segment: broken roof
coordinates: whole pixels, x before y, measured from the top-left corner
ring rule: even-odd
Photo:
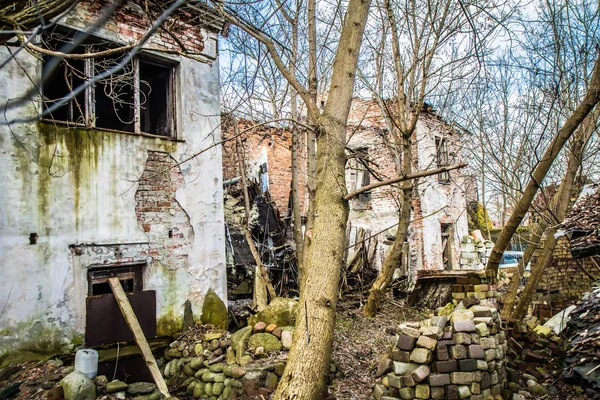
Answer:
[[[574,258],[581,258],[593,255],[600,255],[600,184],[593,184],[585,187],[575,205],[561,226],[562,230],[567,234],[571,234],[570,243],[571,252]]]

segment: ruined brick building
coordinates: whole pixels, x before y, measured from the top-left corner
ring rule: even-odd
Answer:
[[[404,272],[422,270],[460,269],[460,238],[468,233],[465,185],[461,170],[454,170],[447,173],[420,179],[414,189],[413,212],[405,263],[409,268]],[[374,182],[396,176],[396,155],[390,143],[391,139],[384,118],[376,101],[354,99],[348,123],[348,152],[357,156],[364,161],[359,162],[357,157],[350,157],[347,166],[346,178],[347,188],[351,191]],[[291,134],[289,130],[257,124],[254,129],[247,129],[252,124],[248,121],[242,121],[239,125],[244,132],[243,141],[249,175],[261,182],[283,215],[288,208],[291,184]],[[394,186],[379,187],[350,201],[349,240],[350,246],[362,238],[377,234],[376,241],[368,251],[372,256],[372,265],[379,267],[389,246],[392,242],[398,220],[398,192]],[[461,161],[461,131],[450,125],[431,110],[426,110],[421,116],[417,125],[414,147],[415,171],[435,168]],[[224,156],[224,179],[232,179],[239,175],[233,144],[225,145]],[[304,184],[306,179],[305,158],[301,155],[300,162],[302,169],[300,176],[301,196],[305,198]],[[231,128],[224,128],[225,136],[230,137],[236,134]],[[351,247],[348,259],[352,259],[353,251]]]
[[[0,366],[16,360],[37,358],[70,350],[74,344],[95,345],[123,340],[112,318],[120,314],[115,301],[102,300],[112,294],[106,278],[118,275],[148,336],[174,334],[181,328],[184,304],[188,299],[197,318],[208,289],[226,299],[226,281],[221,151],[219,147],[193,157],[220,138],[219,76],[217,42],[222,23],[198,2],[189,2],[167,20],[166,29],[158,29],[137,53],[108,51],[137,41],[146,33],[163,10],[148,8],[148,3],[123,2],[103,25],[88,36],[80,36],[114,3],[107,1],[82,1],[34,41],[38,47],[60,51],[71,46],[70,53],[107,51],[105,57],[60,59],[47,55],[37,57],[23,50],[0,70],[0,99],[6,119],[0,127],[0,171],[3,189],[0,195],[1,313]],[[1,60],[7,60],[16,49],[0,48]],[[73,97],[68,94],[77,87],[85,88]],[[119,72],[113,69],[119,63],[125,67]]]

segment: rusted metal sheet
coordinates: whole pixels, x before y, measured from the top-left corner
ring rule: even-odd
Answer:
[[[93,347],[118,342],[127,342],[135,340],[125,320],[112,293],[98,296],[91,296],[87,298],[87,302],[85,344],[89,347]],[[144,334],[148,338],[156,337],[157,332],[156,327],[156,291],[140,291],[126,294],[130,303],[135,313]]]

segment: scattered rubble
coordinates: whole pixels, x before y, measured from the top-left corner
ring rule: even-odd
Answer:
[[[571,346],[565,358],[565,377],[573,381],[586,387],[586,392],[592,399],[600,399],[600,287],[596,286],[593,290],[587,293],[578,304],[576,309],[571,312],[571,318],[564,333],[570,342]]]

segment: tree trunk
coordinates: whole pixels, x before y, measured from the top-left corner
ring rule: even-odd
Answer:
[[[600,58],[596,60],[593,72],[587,92],[581,103],[566,121],[553,140],[550,144],[542,158],[531,174],[531,178],[524,190],[522,196],[516,204],[512,213],[502,231],[492,250],[487,266],[487,271],[491,273],[493,277],[497,277],[498,267],[502,255],[527,212],[542,182],[557,156],[561,150],[580,124],[600,100]]]
[[[306,233],[309,233],[313,228],[315,215],[316,175],[316,154],[317,148],[315,131],[310,130],[306,133],[307,181],[307,187],[308,201],[306,225]],[[317,101],[318,80],[317,75],[317,50],[316,27],[316,0],[308,0],[307,5],[308,40],[309,52],[308,90],[311,101],[316,105]],[[308,118],[308,126],[315,128],[316,126],[315,116],[309,113]],[[304,240],[303,259],[306,258],[307,247],[310,247],[310,240]]]
[[[314,224],[311,241],[305,254],[304,276],[302,280],[296,327],[285,370],[274,396],[274,400],[322,400],[329,370],[341,270],[345,255],[346,227],[349,210],[346,199],[345,166],[346,122],[349,114],[360,47],[370,5],[370,0],[350,0],[346,13],[335,58],[328,99],[323,114],[318,118],[316,187]]]
[[[385,258],[380,272],[370,290],[368,299],[363,311],[366,316],[371,317],[375,316],[382,302],[385,298],[385,290],[392,280],[394,272],[401,262],[403,245],[406,240],[411,217],[412,195],[412,181],[403,181],[401,184],[402,196],[402,200],[399,212],[399,221],[394,241]],[[412,168],[412,135],[403,135],[402,157],[403,167],[403,174],[410,175]]]
[[[533,268],[532,273],[526,284],[513,315],[514,319],[522,319],[525,315],[529,305],[545,271],[547,265],[551,262],[554,250],[558,240],[555,236],[558,229],[558,224],[565,219],[569,206],[577,174],[582,162],[585,147],[591,135],[595,130],[595,123],[600,107],[596,106],[595,112],[588,115],[574,137],[565,175],[557,192],[553,197],[550,207],[554,214],[548,213],[549,228],[546,231],[546,237],[542,254],[537,260]]]

